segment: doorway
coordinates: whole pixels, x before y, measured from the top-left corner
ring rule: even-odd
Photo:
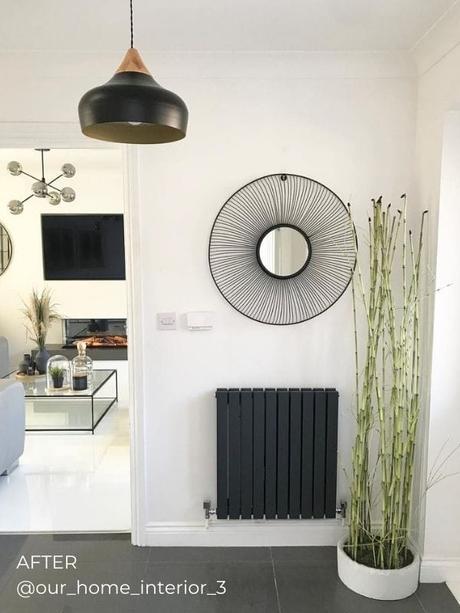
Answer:
[[[124,359],[114,360],[113,353],[105,359],[98,358],[93,364],[99,370],[116,370],[118,379],[118,403],[109,409],[93,433],[61,432],[26,433],[25,451],[18,468],[0,481],[0,503],[2,507],[1,532],[78,532],[123,531],[137,533],[130,518],[137,517],[130,497],[137,484],[132,482],[133,465],[130,460],[133,432],[130,426],[130,415],[134,410],[130,378],[131,365],[127,355],[131,352],[129,346]],[[19,331],[18,314],[21,305],[15,303],[26,297],[28,285],[47,286],[42,274],[40,218],[42,213],[76,214],[107,213],[123,214],[130,189],[127,174],[127,152],[121,148],[88,147],[88,140],[80,136],[73,124],[66,130],[53,126],[22,126],[19,135],[16,126],[3,124],[1,130],[4,135],[0,166],[6,169],[5,159],[21,159],[24,169],[33,170],[33,148],[42,146],[44,139],[50,146],[50,166],[54,169],[59,158],[74,163],[77,169],[75,187],[78,197],[64,210],[34,199],[20,216],[10,215],[7,208],[10,192],[3,184],[2,192],[6,197],[0,219],[10,231],[15,248],[9,278],[3,275],[1,293],[8,298],[8,309],[3,309],[0,318],[0,335],[10,336],[10,356],[11,372],[15,369],[22,350],[21,343],[24,333]],[[130,276],[130,220],[125,219],[126,281],[53,281],[56,303],[61,303],[62,319],[124,319],[130,329],[129,294],[132,283]],[[21,198],[26,196],[31,180],[22,181],[28,177],[8,177],[16,180],[15,193]],[[64,341],[62,324],[49,333],[51,344],[56,345]],[[40,275],[33,274],[34,259],[39,259]],[[39,247],[39,254],[32,255]]]

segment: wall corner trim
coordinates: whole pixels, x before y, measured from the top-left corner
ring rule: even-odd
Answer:
[[[447,11],[440,18],[417,42],[411,50],[413,56],[416,64],[419,76],[428,72],[460,44],[460,3],[456,3]]]

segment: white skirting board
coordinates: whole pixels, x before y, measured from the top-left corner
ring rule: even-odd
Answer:
[[[151,522],[146,525],[143,536],[142,533],[137,544],[147,546],[208,546],[213,547],[256,546],[334,546],[346,534],[346,528],[341,520],[218,520],[211,520],[207,526],[205,522],[189,523]]]
[[[422,559],[420,578],[421,583],[431,583],[450,582],[455,583],[460,582],[460,557],[454,557],[450,558],[426,558]]]
[[[203,522],[190,523],[184,522],[149,522],[139,536],[139,540],[136,544],[142,546],[198,546],[221,547],[266,546],[334,546],[346,533],[346,527],[341,520],[278,520],[274,521],[256,520],[212,520],[207,524]],[[421,583],[460,582],[460,558],[422,559],[420,578]]]

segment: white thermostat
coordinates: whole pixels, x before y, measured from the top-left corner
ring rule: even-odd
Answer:
[[[187,312],[185,317],[188,330],[193,331],[205,331],[212,330],[214,325],[214,312],[206,311]]]

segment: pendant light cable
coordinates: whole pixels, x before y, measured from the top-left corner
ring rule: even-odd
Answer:
[[[133,36],[134,38],[133,29],[133,2],[134,1],[130,0],[130,38],[131,43],[130,45],[132,49],[133,47]]]

